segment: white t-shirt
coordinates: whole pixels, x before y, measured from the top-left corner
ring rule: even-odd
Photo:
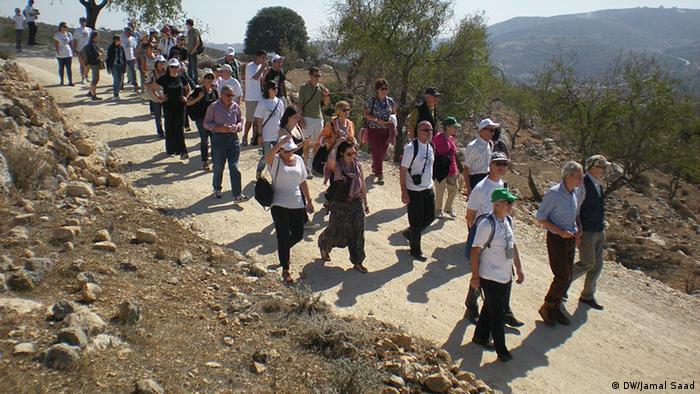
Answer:
[[[73,34],[76,41],[77,39],[77,45],[76,50],[81,51],[89,41],[90,36],[92,29],[86,26],[87,27],[79,27],[75,29]]]
[[[488,173],[490,161],[491,160],[492,148],[491,143],[479,137],[469,143],[464,149],[464,166],[469,167],[469,174],[471,175]]]
[[[232,87],[235,95],[234,99],[238,98],[243,96],[243,92],[239,81],[232,77],[225,80],[219,77],[215,83],[220,97],[221,95],[221,90],[224,85],[228,85]]]
[[[421,191],[429,189],[433,187],[433,173],[434,149],[428,144],[418,143],[418,153],[414,161],[413,158],[413,143],[412,141],[405,145],[401,165],[401,167],[410,168],[410,173],[409,175],[407,172],[406,186],[408,190],[415,191]],[[415,185],[410,175],[411,174],[416,175],[422,174],[421,184]],[[414,163],[411,165],[412,159]]]
[[[256,80],[252,78],[260,69],[263,65],[259,65],[254,62],[250,62],[246,67],[245,82],[245,101],[260,101],[262,98],[260,79]]]
[[[264,142],[270,142],[277,141],[279,133],[280,123],[285,108],[283,103],[277,96],[272,98],[264,99],[258,102],[254,115],[255,118],[260,118],[264,124],[262,134]]]
[[[469,196],[467,209],[476,210],[476,217],[491,212],[493,204],[491,201],[491,196],[494,190],[499,188],[503,188],[505,184],[502,180],[495,182],[486,177],[476,185]]]
[[[24,10],[27,22],[34,22],[36,19],[36,15],[34,10],[32,6],[29,5],[28,4]]]
[[[495,224],[496,228],[489,248],[483,248],[487,242],[492,230],[491,221],[486,218],[482,219],[477,226],[474,240],[473,247],[483,247],[479,262],[479,276],[482,278],[504,284],[512,280],[512,272],[513,258],[507,259],[506,251],[507,243],[507,239],[510,238],[512,245],[509,246],[513,248],[516,244],[513,230],[506,218],[502,221],[494,216]]]
[[[124,34],[122,37],[122,44],[124,48],[126,60],[131,61],[135,59],[134,52],[134,51],[137,46],[137,42],[135,38],[133,36],[127,37]]]
[[[296,162],[294,166],[287,166],[281,160],[277,154],[273,161],[272,166],[268,166],[268,169],[272,175],[274,189],[272,206],[277,206],[292,209],[304,208],[304,204],[300,184],[304,182],[308,174],[302,158],[295,155],[293,156]]]
[[[175,40],[171,37],[167,37],[169,38],[161,38],[159,41],[158,45],[160,49],[161,53],[164,57],[168,58],[170,53],[170,49],[176,45],[176,44]]]
[[[24,17],[21,15],[13,15],[12,19],[14,23],[14,26],[15,30],[24,30]]]
[[[57,32],[53,36],[54,40],[58,41],[58,49],[57,58],[65,58],[72,57],[73,54],[71,45],[70,45],[73,38],[71,33],[67,32],[63,33]]]

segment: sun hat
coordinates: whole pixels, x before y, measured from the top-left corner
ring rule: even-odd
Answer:
[[[487,119],[483,119],[479,124],[479,130],[490,127],[493,128],[495,128],[500,127],[500,123],[497,123],[493,121],[489,118],[485,118]]]
[[[168,67],[179,67],[180,65],[180,64],[179,60],[175,58],[170,58],[172,59],[168,60],[168,64],[167,62]]]
[[[286,145],[283,145],[282,149],[288,152],[294,151],[294,150],[298,149],[298,145],[292,140],[291,139],[284,144]]]
[[[599,167],[603,167],[605,168],[610,166],[611,164],[604,156],[600,155],[593,155],[586,159],[586,168]]]

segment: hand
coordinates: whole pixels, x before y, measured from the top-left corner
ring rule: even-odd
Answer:
[[[263,139],[262,135],[258,136],[257,143],[258,141],[258,146],[262,146],[264,142]]]
[[[323,96],[328,96],[330,95],[330,91],[324,86],[323,88],[322,86],[321,92]]]
[[[564,231],[560,230],[558,235],[565,239],[569,239],[575,236],[575,234],[569,231]]]
[[[405,204],[409,204],[410,200],[410,198],[407,192],[403,191],[405,192],[402,192],[402,202]]]
[[[522,270],[523,269],[517,269],[516,272],[516,282],[517,284],[521,284],[524,282],[525,278],[525,276]]]
[[[577,232],[576,234],[575,232],[575,239],[576,237],[575,243],[576,241],[576,247],[580,248],[582,240],[582,236],[581,232]]]
[[[232,124],[224,124],[223,126],[225,130],[224,132],[231,133],[235,133],[236,131],[236,126],[235,126]]]
[[[368,205],[365,202],[365,214],[369,214],[370,210]]]
[[[472,274],[472,276],[470,282],[471,287],[475,289],[479,289],[480,287],[480,279],[478,275],[476,275]]]
[[[184,96],[181,97],[181,102],[184,103],[188,102],[187,101],[187,98]]]
[[[235,126],[235,130],[233,131],[238,132],[244,131],[243,130],[243,125],[239,123]]]
[[[309,200],[306,206],[306,211],[309,213],[313,213],[315,210],[313,204],[311,200]]]
[[[204,97],[204,91],[201,91],[197,98],[200,100]]]

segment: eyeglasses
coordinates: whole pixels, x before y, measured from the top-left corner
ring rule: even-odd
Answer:
[[[211,79],[211,80],[215,79],[213,75],[208,75],[203,78],[205,79]]]
[[[434,130],[431,128],[423,128],[418,130],[419,131],[427,131],[431,132]]]
[[[341,111],[347,113],[351,111],[349,108],[344,108],[346,109],[342,109]]]
[[[387,91],[388,89],[388,87],[381,87],[377,90]]]

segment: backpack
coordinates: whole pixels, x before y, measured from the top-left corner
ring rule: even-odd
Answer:
[[[201,35],[199,37],[200,45],[197,47],[196,52],[199,55],[203,54],[205,49]]]
[[[491,231],[489,237],[482,250],[490,247],[492,241],[495,234],[496,222],[491,212],[487,214],[482,214],[476,218],[474,224],[470,227],[468,236],[467,241],[465,247],[465,255],[467,262],[471,263],[471,252],[476,234],[476,230],[478,225],[481,221],[485,219],[489,220],[491,227]],[[506,216],[507,220],[512,229],[513,223],[511,216]]]

